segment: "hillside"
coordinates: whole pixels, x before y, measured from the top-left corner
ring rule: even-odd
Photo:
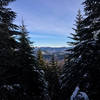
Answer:
[[[56,59],[59,60],[63,60],[64,59],[64,55],[68,52],[65,51],[71,48],[69,47],[57,47],[59,48],[53,47],[42,47],[38,48],[39,47],[35,48],[35,52],[37,52],[39,48],[40,50],[41,48],[42,54],[43,52],[44,59],[49,60],[50,60],[51,56],[54,55],[55,55]]]

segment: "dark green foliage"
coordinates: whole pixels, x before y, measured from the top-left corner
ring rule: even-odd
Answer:
[[[91,39],[97,34],[100,29],[100,1],[98,0],[87,0],[83,3],[85,8],[85,10],[84,8],[86,17],[85,20],[83,22],[84,24],[84,28],[85,26],[83,33],[85,33],[84,38],[85,39]]]
[[[8,29],[15,31],[13,30],[18,28],[16,25],[12,24],[13,21],[16,17],[16,13],[11,10],[10,8],[6,8],[6,6],[8,6],[10,2],[16,1],[14,0],[0,0],[0,23],[2,23],[6,25],[7,25]],[[11,35],[15,34],[13,32],[12,31]]]
[[[20,70],[22,74],[20,77],[20,81],[24,89],[24,90],[29,97],[36,100],[46,100],[44,99],[49,98],[47,90],[47,86],[46,82],[44,78],[44,74],[42,70],[40,70],[38,65],[39,65],[34,56],[33,47],[30,46],[32,46],[31,43],[28,38],[28,34],[25,27],[24,23],[22,20],[21,33],[22,33],[19,39],[20,42],[18,55],[19,60],[18,58],[20,65],[19,63],[20,67]]]
[[[40,67],[45,70],[45,64],[42,52],[40,49],[37,51],[37,60],[39,64]]]
[[[19,46],[19,50],[18,54],[19,60],[21,66],[26,66],[25,68],[28,67],[28,68],[32,68],[34,66],[35,62],[34,60],[35,60],[33,53],[34,53],[33,49],[35,48],[31,47],[32,43],[30,41],[28,37],[28,33],[26,29],[23,21],[22,20],[21,33],[19,39],[20,44],[19,42],[20,45]],[[30,65],[32,67],[29,67]],[[27,66],[27,65],[28,65],[29,66]]]
[[[81,14],[81,11],[79,9],[76,19],[75,23],[76,21],[75,26],[77,27],[72,29],[75,31],[75,34],[71,33],[72,37],[69,37],[74,40],[73,42],[69,42],[70,45],[76,45],[83,40],[82,39],[83,34],[81,32],[83,29],[83,24],[82,26],[83,22],[82,24],[83,18]]]
[[[16,25],[12,24],[12,22],[16,15],[14,14],[16,13],[10,10],[12,9],[6,8],[6,4],[7,6],[11,0],[0,0],[0,92],[1,90],[0,94],[0,98],[2,99],[9,100],[11,98],[11,94],[8,92],[9,90],[9,86],[12,86],[14,84],[18,84],[18,79],[17,81],[18,77],[19,73],[18,74],[17,64],[15,59],[16,59],[15,55],[16,49],[18,45],[18,41],[17,43],[16,39],[14,39],[14,35],[16,35],[20,33],[16,31],[17,27]],[[6,94],[10,95],[9,96],[9,98],[8,98]],[[14,96],[13,93],[12,96]],[[2,93],[3,91],[3,95]],[[8,90],[7,89],[8,87]]]
[[[17,34],[18,34],[20,33],[16,31],[15,28],[9,26],[12,24],[13,25],[11,22],[13,21],[13,18],[15,15],[13,11],[11,12],[10,13],[14,16],[12,16],[6,12],[7,9],[4,4],[5,4],[6,1],[7,2],[7,0],[5,1],[5,0],[2,1],[0,0],[0,8],[1,6],[0,11],[0,69],[4,71],[4,72],[0,72],[4,74],[4,73],[5,72],[11,69],[8,68],[12,68],[16,66],[15,64],[14,66],[15,62],[15,57],[14,57],[16,46],[17,48],[17,42],[14,38],[13,36]],[[6,19],[5,17],[9,18],[7,22],[3,20],[7,20]],[[8,14],[8,16],[4,15],[7,14]],[[9,0],[8,1],[9,4]],[[7,72],[6,74],[8,74]],[[9,13],[9,10],[8,11]]]
[[[22,20],[22,24],[19,28],[18,26],[13,24],[13,20],[16,18],[16,13],[11,10],[12,9],[5,7],[7,6],[12,2],[16,0],[0,0],[0,99],[3,100],[51,100],[64,100],[70,100],[70,96],[71,96],[76,86],[80,86],[80,91],[86,92],[91,100],[98,100],[98,98],[100,98],[100,48],[100,0],[85,0],[84,5],[85,17],[84,20],[79,9],[76,19],[75,29],[73,28],[75,32],[75,34],[72,33],[71,39],[75,40],[69,44],[74,45],[74,47],[69,50],[71,52],[67,57],[68,60],[65,63],[63,73],[59,81],[59,72],[57,62],[54,55],[52,57],[50,62],[48,66],[45,66],[45,64],[43,58],[42,52],[39,50],[37,56],[37,60],[34,55],[34,50],[33,46],[28,37],[28,33],[25,26],[23,21]],[[18,36],[20,38],[15,38]],[[46,77],[47,83],[45,80]],[[20,27],[20,31],[18,30]],[[61,84],[61,88],[60,90],[60,86]]]
[[[52,55],[51,61],[47,67],[46,72],[46,79],[48,83],[48,91],[51,98],[51,100],[60,100],[59,96],[60,98],[60,91],[59,78],[59,74],[58,69],[57,62],[54,55]]]
[[[80,91],[86,92],[91,100],[97,99],[100,98],[100,78],[100,67],[99,69],[100,61],[99,63],[100,57],[100,44],[99,46],[100,40],[100,5],[100,1],[98,0],[85,0],[84,4],[83,2],[85,9],[85,15],[86,15],[83,21],[82,22],[82,28],[80,32],[82,41],[78,41],[80,42],[74,47],[70,50],[68,51],[71,51],[71,55],[69,55],[68,60],[65,65],[64,68],[63,75],[61,76],[62,98],[63,100],[70,99],[70,97],[72,94],[76,86],[79,86],[81,90]],[[73,38],[74,40],[76,39],[74,38]]]
[[[28,34],[25,27],[24,23],[22,21],[22,25],[20,28],[21,31],[19,33],[18,29],[17,31],[18,27],[12,23],[14,19],[16,16],[15,12],[14,12],[9,8],[5,7],[11,2],[15,0],[0,0],[0,72],[0,99],[5,100],[44,100],[50,100],[47,89],[47,84],[44,78],[44,72],[38,68],[38,64],[39,65],[34,56],[33,48],[30,41],[28,37]],[[18,40],[16,37],[16,36],[20,38]]]

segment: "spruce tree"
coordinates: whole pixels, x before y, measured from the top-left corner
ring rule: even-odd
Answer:
[[[19,34],[18,30],[17,32],[18,27],[12,23],[16,15],[15,12],[14,12],[9,8],[5,7],[11,2],[15,0],[0,0],[0,67],[2,71],[1,73],[5,75],[5,72],[8,77],[7,73],[8,74],[10,75],[12,73],[16,66],[15,59],[15,52],[18,45],[18,43],[15,39],[14,36],[15,34],[15,36]]]
[[[57,67],[57,62],[55,58],[55,55],[52,55],[51,60],[51,67],[56,69]]]
[[[34,52],[33,48],[34,50],[34,48],[30,46],[32,46],[32,42],[30,42],[28,35],[28,33],[24,24],[24,22],[22,19],[22,25],[20,27],[21,32],[20,30],[21,33],[19,39],[20,44],[19,47],[19,59],[20,57],[19,62],[22,64],[20,65],[26,66],[29,68],[31,67],[28,67],[27,64],[31,66],[34,66],[35,62],[34,59],[35,59],[33,54]],[[25,68],[26,68],[26,67],[25,66]]]
[[[6,7],[10,4],[8,3],[15,1],[13,0],[0,0],[0,71],[1,69],[0,76],[0,91],[4,91],[2,92],[0,92],[0,99],[7,100],[9,100],[16,96],[15,94],[18,94],[14,92],[21,87],[19,86],[21,85],[17,84],[18,82],[17,78],[18,74],[17,73],[18,71],[16,70],[18,66],[17,66],[15,54],[17,49],[18,43],[14,37],[15,36],[19,34],[18,29],[17,31],[18,27],[18,26],[13,24],[13,20],[14,20],[16,16],[15,12],[14,12],[9,8]]]
[[[11,2],[15,0],[0,0],[0,65],[1,63],[0,67],[6,66],[13,66],[14,62],[13,57],[14,51],[16,48],[17,43],[14,38],[13,36],[18,34],[18,32],[16,32],[16,28],[18,27],[16,25],[12,24],[12,22],[16,15],[15,12],[13,12],[10,8],[6,8],[6,6]],[[12,65],[11,64],[10,62],[12,61]],[[15,26],[16,26],[15,28],[14,26]]]
[[[88,43],[88,53],[85,53],[89,55],[85,55],[83,56],[85,61],[87,60],[88,61],[87,68],[89,76],[89,80],[90,80],[89,84],[90,84],[88,91],[89,95],[91,99],[95,99],[100,98],[100,85],[99,87],[100,81],[97,80],[100,80],[100,71],[99,66],[100,62],[99,64],[100,55],[99,57],[100,53],[99,52],[100,48],[99,44],[100,40],[99,35],[100,37],[100,1],[98,0],[87,0],[83,3],[85,8],[85,10],[84,8],[86,17],[84,21],[83,21],[85,28],[84,32],[86,33],[86,34],[84,38],[87,38],[89,42]]]
[[[98,0],[85,0],[85,2],[83,2],[85,14],[86,16],[85,20],[83,22],[83,26],[85,27],[83,33],[85,33],[84,37],[82,38],[86,40],[88,39],[89,40],[95,38],[95,36],[99,33],[100,25],[100,11],[99,13],[100,9],[100,1]]]
[[[10,99],[19,100],[48,100],[49,98],[47,89],[47,85],[45,80],[43,71],[39,69],[37,65],[38,65],[37,62],[34,57],[33,49],[27,35],[27,32],[25,27],[22,23],[21,32],[19,32],[17,31],[18,27],[12,23],[16,16],[15,12],[14,12],[9,8],[5,7],[11,2],[15,0],[0,0],[0,71],[1,69],[0,76],[0,99],[7,100],[12,100]],[[13,37],[17,35],[21,38],[19,40],[15,40],[17,39]]]
[[[72,28],[75,32],[76,33],[71,33],[72,36],[70,37],[73,41],[74,42],[69,42],[70,45],[76,45],[82,41],[82,38],[83,34],[81,33],[83,26],[82,27],[83,16],[81,15],[81,11],[79,9],[78,12],[75,22],[77,22],[75,24],[76,28]]]
[[[79,43],[73,48],[72,49],[73,51],[71,57],[69,58],[67,63],[65,64],[63,74],[61,78],[62,93],[64,98],[63,99],[65,100],[66,98],[69,99],[76,86],[79,86],[81,90],[82,91],[86,92],[91,100],[97,99],[99,97],[100,93],[100,88],[99,84],[100,84],[99,78],[100,74],[99,63],[100,56],[99,52],[100,48],[99,43],[100,26],[99,23],[100,25],[100,1],[98,0],[85,0],[84,4],[83,2],[85,9],[85,18],[82,22],[82,27],[83,27],[81,31],[82,37],[82,41]]]
[[[51,56],[51,60],[49,64],[49,65],[46,70],[46,79],[48,82],[48,88],[49,94],[51,98],[51,100],[61,100],[59,99],[60,91],[59,78],[58,74],[59,76],[58,69],[57,62],[55,58],[55,55],[53,55]]]
[[[45,70],[45,64],[42,52],[40,49],[37,51],[37,60],[41,68]]]
[[[32,98],[30,99],[41,100],[46,100],[44,99],[49,98],[47,88],[47,84],[44,77],[44,73],[43,70],[39,69],[38,62],[34,56],[33,47],[31,44],[31,43],[28,37],[28,33],[25,26],[23,21],[22,20],[21,33],[22,33],[19,39],[20,43],[19,50],[19,56],[18,54],[20,64],[21,66],[20,71],[22,71],[22,76],[20,76],[20,80],[24,90],[28,97]]]

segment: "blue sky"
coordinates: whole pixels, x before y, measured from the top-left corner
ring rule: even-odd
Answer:
[[[68,46],[66,42],[70,41],[71,40],[67,37],[69,36],[72,31],[73,33],[72,27],[74,27],[74,22],[78,9],[82,9],[82,5],[80,4],[84,1],[82,0],[16,0],[16,1],[10,4],[10,7],[17,13],[17,17],[15,21],[16,24],[19,25],[21,24],[22,15],[23,16],[25,24],[29,33],[29,35],[31,39],[34,43],[35,46],[39,46],[46,47],[46,46],[53,47],[59,47]]]

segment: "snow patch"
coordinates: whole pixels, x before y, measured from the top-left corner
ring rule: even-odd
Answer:
[[[77,86],[74,91],[72,95],[70,100],[74,100],[78,93],[80,89],[79,86]]]
[[[89,100],[89,99],[88,95],[84,92],[80,92],[80,90],[79,86],[77,86],[74,91],[70,99],[71,100]]]

